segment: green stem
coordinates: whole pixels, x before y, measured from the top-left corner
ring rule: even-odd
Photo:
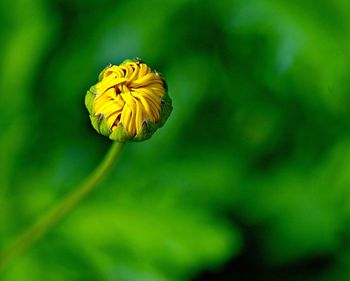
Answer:
[[[3,269],[18,256],[20,255],[38,240],[41,238],[66,216],[102,181],[104,177],[113,165],[123,145],[118,142],[114,142],[100,164],[74,191],[65,198],[46,214],[41,217],[29,228],[24,232],[12,246],[2,253],[0,255],[0,271]]]

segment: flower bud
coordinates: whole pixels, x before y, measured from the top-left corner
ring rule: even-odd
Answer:
[[[109,65],[100,73],[97,84],[93,85],[87,92],[85,99],[85,104],[89,112],[92,124],[96,131],[114,141],[122,142],[131,141],[142,141],[151,137],[156,130],[164,125],[172,110],[172,102],[167,93],[167,86],[165,81],[160,74],[139,60],[127,60],[119,65]]]

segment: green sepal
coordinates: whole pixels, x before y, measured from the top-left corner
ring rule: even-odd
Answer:
[[[110,139],[114,141],[123,142],[129,141],[132,137],[128,133],[122,124],[119,124],[112,132],[109,136]]]
[[[161,106],[160,119],[158,123],[159,128],[163,126],[167,120],[171,113],[173,109],[172,105],[172,101],[167,92],[166,90],[166,92],[162,98],[161,102]]]
[[[95,86],[92,86],[87,92],[85,96],[85,105],[87,109],[91,116],[93,113],[93,106],[96,95],[96,91]]]
[[[102,135],[109,137],[112,132],[108,126],[104,116],[103,115],[101,119],[100,117],[100,123],[99,130]]]
[[[154,123],[149,121],[144,121],[143,123],[142,130],[131,140],[134,141],[143,141],[149,139],[153,134],[159,127],[158,123]]]
[[[90,115],[90,119],[93,126],[96,131],[101,134],[105,136],[109,137],[111,133],[111,131],[107,125],[107,123],[102,115],[98,116],[94,116]]]
[[[92,125],[95,130],[99,133],[99,118],[95,116],[89,115],[91,122]]]

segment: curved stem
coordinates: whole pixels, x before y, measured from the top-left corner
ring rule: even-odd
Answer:
[[[104,177],[113,165],[123,145],[122,143],[114,142],[105,156],[99,165],[74,191],[65,198],[46,214],[41,217],[29,228],[24,232],[12,246],[2,253],[0,255],[0,271],[17,257],[48,232],[67,215],[102,181]]]

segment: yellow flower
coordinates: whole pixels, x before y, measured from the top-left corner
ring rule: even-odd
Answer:
[[[165,81],[161,75],[139,60],[127,60],[119,65],[109,65],[99,74],[99,82],[95,85],[91,87],[86,96],[85,102],[90,114],[91,121],[94,127],[97,131],[113,140],[123,142],[129,140],[139,141],[149,138],[157,129],[163,125],[169,116],[172,109],[171,100],[167,94],[167,87]]]

